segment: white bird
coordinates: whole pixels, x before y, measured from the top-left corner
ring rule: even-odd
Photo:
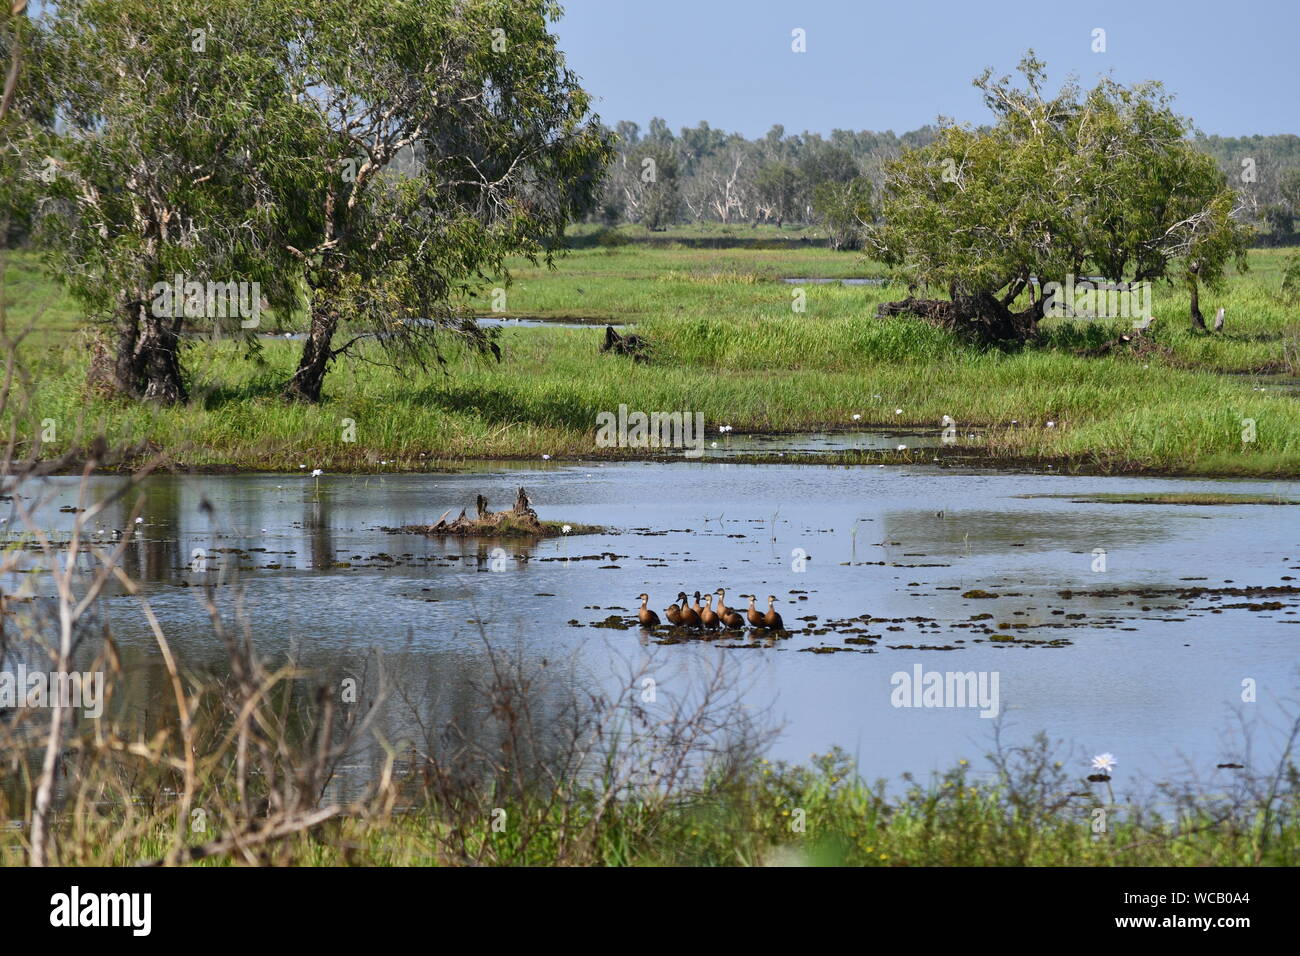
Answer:
[[[1216,313],[1213,326],[1214,331],[1222,331],[1224,324],[1225,309],[1221,306]]]

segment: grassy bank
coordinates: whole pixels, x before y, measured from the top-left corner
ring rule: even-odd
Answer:
[[[447,369],[392,371],[374,345],[332,371],[321,407],[287,407],[276,396],[298,357],[299,342],[265,339],[253,360],[235,342],[196,341],[184,351],[193,397],[185,408],[159,409],[89,396],[83,386],[89,350],[72,308],[27,255],[17,255],[8,270],[10,330],[47,305],[21,355],[36,389],[19,428],[29,440],[51,419],[59,437],[41,453],[63,451],[102,429],[113,441],[166,449],[183,465],[274,469],[383,470],[427,467],[429,462],[467,458],[620,457],[630,451],[595,447],[595,413],[624,405],[645,411],[699,410],[712,432],[725,423],[740,433],[882,426],[938,428],[943,415],[980,430],[980,443],[944,454],[1103,471],[1282,476],[1300,472],[1300,422],[1295,397],[1255,376],[1296,376],[1300,321],[1280,296],[1282,253],[1252,252],[1252,272],[1232,278],[1224,295],[1202,297],[1207,306],[1228,308],[1226,333],[1201,336],[1186,330],[1186,299],[1180,290],[1156,289],[1157,351],[1092,359],[1076,353],[1119,333],[1126,323],[1047,321],[1042,343],[1018,352],[979,351],[912,319],[875,320],[875,305],[906,294],[900,289],[832,284],[790,286],[781,277],[882,276],[884,270],[853,255],[766,238],[738,248],[697,248],[686,235],[651,247],[617,238],[590,235],[552,272],[522,265],[507,292],[507,315],[634,323],[653,346],[653,360],[644,366],[597,352],[602,329],[525,327],[502,330],[500,363],[469,356],[449,342]],[[791,309],[797,291],[805,296],[803,313]],[[1247,419],[1254,422],[1253,441],[1242,441]]]
[[[732,866],[765,865],[932,866],[1280,866],[1300,864],[1300,808],[1294,790],[1285,790],[1260,803],[1244,802],[1233,807],[1189,793],[1163,806],[1111,802],[1105,783],[1069,782],[1045,744],[1025,751],[1026,762],[992,777],[976,773],[964,762],[926,785],[912,784],[896,797],[886,796],[885,784],[868,785],[842,751],[814,756],[808,765],[772,764],[762,759],[738,775],[718,778],[685,799],[670,801],[643,797],[606,803],[598,787],[566,794],[562,801],[541,792],[524,800],[486,793],[470,802],[443,803],[424,794],[420,803],[366,816],[341,816],[257,848],[250,861],[282,865],[464,865]],[[53,832],[66,862],[81,865],[126,865],[163,858],[176,829],[168,818],[140,829],[150,814],[82,811],[76,822],[62,821]],[[23,859],[22,831],[0,830],[0,862],[15,864]],[[202,865],[225,865],[238,860],[234,853],[205,857]],[[170,801],[158,794],[158,815],[165,819]],[[202,845],[199,834],[188,845]]]

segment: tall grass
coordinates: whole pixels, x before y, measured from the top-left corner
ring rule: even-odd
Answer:
[[[393,372],[374,345],[334,367],[321,407],[285,406],[277,395],[292,371],[299,343],[265,339],[252,361],[236,343],[195,340],[184,352],[194,399],[183,408],[160,409],[88,395],[83,385],[89,345],[75,333],[51,330],[24,346],[24,359],[38,386],[28,418],[17,423],[21,437],[30,442],[42,421],[55,420],[65,443],[103,429],[114,442],[168,450],[181,463],[295,470],[300,466],[359,470],[420,467],[430,461],[471,457],[595,457],[628,453],[594,446],[595,415],[623,404],[646,411],[700,410],[711,428],[727,423],[741,432],[877,426],[938,427],[943,415],[985,431],[980,455],[1108,470],[1151,469],[1205,474],[1288,475],[1300,468],[1300,422],[1293,397],[1235,373],[1284,371],[1295,366],[1294,310],[1277,294],[1282,259],[1266,251],[1252,254],[1255,270],[1229,280],[1225,334],[1193,335],[1178,314],[1187,306],[1175,290],[1157,290],[1155,350],[1093,359],[1080,355],[1123,330],[1124,322],[1045,321],[1041,341],[1016,351],[979,350],[917,320],[873,318],[876,303],[903,293],[878,287],[806,286],[806,312],[793,312],[792,286],[767,279],[782,272],[815,272],[828,256],[847,272],[857,257],[826,251],[628,247],[576,249],[555,273],[525,267],[508,293],[509,313],[561,316],[575,313],[634,322],[653,350],[646,366],[597,352],[600,329],[505,329],[500,363],[471,356],[448,342],[449,366]],[[34,302],[33,261],[20,258],[20,277],[24,302]],[[343,419],[356,421],[357,442],[343,442]],[[1246,418],[1256,421],[1256,441],[1242,442]]]
[[[1069,773],[1049,742],[993,750],[984,776],[964,763],[894,797],[836,750],[804,767],[769,763],[762,755],[773,732],[744,706],[743,687],[724,659],[660,701],[641,697],[645,660],[609,695],[547,686],[559,669],[486,646],[490,678],[448,723],[415,720],[408,739],[388,739],[379,729],[383,708],[422,699],[397,668],[369,656],[349,696],[336,676],[305,672],[292,660],[267,661],[258,651],[254,616],[221,614],[210,578],[195,589],[225,659],[218,671],[180,657],[123,557],[131,536],[104,542],[89,530],[112,499],[130,495],[161,459],[156,457],[104,500],[91,500],[87,480],[70,527],[57,533],[36,519],[48,493],[41,476],[76,463],[78,437],[92,436],[82,474],[123,459],[95,428],[152,442],[201,437],[219,442],[193,455],[302,451],[302,428],[329,453],[342,411],[376,433],[367,453],[417,437],[490,446],[522,420],[531,439],[575,434],[589,404],[631,394],[668,402],[712,379],[724,384],[707,392],[716,415],[754,415],[771,392],[754,384],[769,372],[720,374],[705,362],[645,367],[590,355],[591,334],[550,332],[512,344],[546,374],[528,379],[462,356],[455,376],[399,386],[372,370],[338,374],[345,397],[320,408],[282,408],[271,389],[293,354],[279,344],[257,364],[242,359],[229,343],[206,348],[192,405],[157,409],[91,400],[77,386],[82,364],[45,353],[42,377],[23,373],[0,295],[0,328],[5,364],[0,413],[16,429],[57,413],[82,427],[47,447],[7,445],[0,461],[0,486],[20,538],[0,555],[0,580],[22,582],[22,594],[1,595],[0,662],[33,661],[56,674],[78,669],[103,675],[107,711],[79,722],[68,706],[21,708],[0,713],[0,820],[0,864],[128,865],[132,864],[747,865],[795,862],[866,865],[1294,865],[1300,856],[1300,775],[1293,758],[1297,722],[1275,767],[1246,767],[1225,795],[1187,785],[1164,787],[1165,804],[1137,794],[1120,804]],[[137,601],[165,668],[164,685],[143,714],[128,707],[127,671],[101,603],[109,586]],[[1058,408],[1088,395],[1062,395],[1059,371],[1033,366],[1060,356],[985,354],[949,361],[953,377],[1010,370],[1038,385]],[[891,370],[898,378],[879,386],[885,407],[905,391],[922,407],[933,390],[932,363],[890,363],[911,328],[879,337],[876,376]],[[842,376],[846,403],[862,374],[788,367],[775,381],[811,386],[779,413],[825,408],[816,381]],[[345,762],[373,768],[358,791],[345,796],[335,784]],[[680,349],[729,341],[730,331],[681,332]],[[806,350],[797,332],[771,331],[774,352]],[[857,331],[845,328],[819,354],[826,363]],[[1191,424],[1210,433],[1225,423],[1211,417]],[[575,387],[564,375],[593,370]],[[1149,383],[1131,395],[1150,399]]]

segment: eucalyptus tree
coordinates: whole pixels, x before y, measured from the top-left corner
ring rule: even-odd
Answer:
[[[756,172],[754,184],[756,191],[775,220],[778,230],[787,219],[797,218],[806,183],[798,167],[780,161],[767,163]]]
[[[496,349],[469,312],[470,297],[493,279],[507,283],[506,258],[516,255],[550,264],[562,241],[565,224],[593,206],[611,150],[608,134],[591,112],[589,97],[567,65],[548,26],[561,12],[551,0],[302,0],[292,6],[294,41],[283,46],[281,67],[291,97],[307,117],[302,141],[286,143],[313,170],[306,203],[280,203],[308,240],[290,247],[309,297],[310,325],[298,365],[284,392],[292,399],[319,401],[330,364],[365,338],[372,338],[405,361],[422,363],[428,353],[441,360],[439,332],[456,333],[479,351]]]
[[[20,199],[22,181],[20,152],[15,131],[23,126],[17,115],[10,117],[17,91],[25,44],[31,42],[27,19],[27,0],[0,0],[0,250],[8,245],[11,215],[16,211],[25,216],[27,203]]]
[[[1019,65],[1026,86],[1015,87],[1008,76],[995,80],[988,71],[975,81],[994,117],[993,125],[980,129],[946,124],[932,143],[906,152],[886,167],[881,224],[866,231],[870,249],[897,269],[911,288],[936,287],[948,292],[945,313],[956,326],[988,341],[1032,337],[1043,314],[1044,299],[1033,295],[1032,284],[1089,275],[1093,269],[1109,280],[1185,282],[1191,294],[1193,322],[1201,325],[1196,295],[1201,284],[1218,285],[1232,261],[1244,268],[1249,231],[1234,215],[1236,199],[1212,158],[1195,150],[1186,138],[1189,122],[1175,115],[1159,83],[1125,86],[1105,79],[1086,92],[1070,81],[1053,97],[1045,94],[1046,69],[1030,52]],[[1016,313],[1010,308],[1027,289],[1034,300]]]
[[[1279,190],[1281,201],[1293,219],[1300,218],[1300,169],[1292,169],[1285,172],[1280,179]]]
[[[279,68],[276,6],[263,0],[62,0],[38,17],[39,44],[18,101],[54,111],[58,131],[28,137],[26,171],[37,187],[36,232],[50,269],[91,317],[113,325],[113,382],[121,393],[168,403],[187,397],[181,362],[181,333],[188,317],[209,316],[211,283],[259,283],[274,307],[290,308],[293,299],[280,203],[294,181],[293,156],[279,147],[303,126],[289,115],[300,107],[285,95]],[[160,302],[159,284],[167,288],[166,305]]]
[[[814,188],[811,201],[814,212],[827,229],[831,248],[839,250],[855,250],[861,248],[863,231],[872,225],[875,219],[871,181],[864,177],[856,177],[845,182],[830,180],[823,181]]]

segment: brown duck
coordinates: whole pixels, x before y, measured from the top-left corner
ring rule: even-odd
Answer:
[[[742,630],[745,622],[740,613],[733,609],[728,608],[725,614],[719,616],[724,627],[729,630]]]
[[[678,604],[673,604],[665,609],[665,614],[671,625],[678,626],[682,624],[682,620]]]
[[[700,614],[702,626],[708,630],[717,630],[720,626],[721,622],[719,617],[716,612],[712,609],[712,595],[707,595],[704,599],[704,605]]]
[[[725,588],[718,588],[714,593],[717,599],[715,607],[716,612],[720,618],[724,619],[731,610],[725,603]]]
[[[648,594],[642,593],[639,597],[642,602],[638,612],[638,620],[643,627],[657,627],[660,623],[660,619],[656,613],[648,608]]]
[[[754,627],[761,628],[766,626],[764,615],[756,609],[755,604],[756,596],[752,595],[747,595],[749,603],[747,614],[749,623]]]
[[[774,595],[769,595],[767,599],[769,605],[767,613],[764,616],[764,626],[770,629],[783,630],[784,626],[783,620],[780,614],[775,610],[774,605],[776,599]]]
[[[684,591],[679,593],[678,598],[680,609],[681,624],[686,627],[697,628],[700,626],[700,617],[696,610],[687,603],[687,597]]]

